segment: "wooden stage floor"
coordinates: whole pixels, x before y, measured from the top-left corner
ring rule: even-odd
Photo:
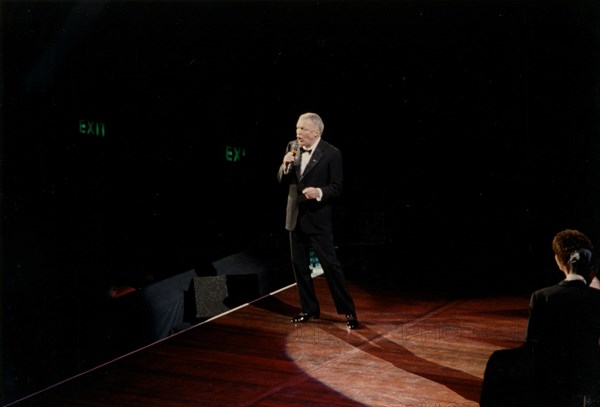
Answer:
[[[343,317],[336,314],[325,280],[321,276],[315,278],[322,311],[321,319],[298,325],[291,324],[290,318],[299,312],[296,287],[291,285],[253,302],[239,307],[11,404],[15,406],[220,406],[337,406],[456,407],[478,406],[483,373],[488,358],[495,349],[516,347],[523,342],[527,317],[528,297],[445,298],[437,294],[412,292],[404,293],[392,289],[370,288],[348,282],[357,306],[360,329],[347,330]]]

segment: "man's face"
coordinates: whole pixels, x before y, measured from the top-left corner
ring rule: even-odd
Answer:
[[[296,126],[296,134],[298,142],[301,146],[307,148],[311,147],[319,136],[319,131],[313,122],[307,119],[299,119]]]

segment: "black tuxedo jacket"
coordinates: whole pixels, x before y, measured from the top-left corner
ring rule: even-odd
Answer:
[[[332,233],[333,207],[337,198],[341,195],[343,188],[343,164],[342,155],[339,149],[322,139],[310,154],[310,159],[303,173],[301,173],[300,161],[302,152],[298,154],[295,161],[286,172],[284,164],[280,166],[277,176],[279,182],[288,184],[288,194],[286,210],[286,219],[285,226],[287,230],[293,231],[298,224],[305,233]],[[308,187],[314,187],[322,189],[322,201],[308,200],[302,194],[302,190]],[[291,151],[293,141],[289,141],[286,151]]]
[[[531,295],[529,307],[530,315],[527,328],[527,341],[534,343],[548,343],[548,345],[564,347],[568,345],[581,346],[585,344],[598,346],[598,339],[600,335],[600,291],[589,287],[585,282],[578,280],[564,280],[555,285],[537,290]]]
[[[563,280],[558,284],[535,291],[531,296],[529,305],[530,315],[527,327],[526,340],[531,347],[535,372],[542,380],[550,386],[554,383],[560,386],[569,384],[575,388],[589,380],[596,382],[600,379],[600,305],[600,291],[590,287],[582,280]]]

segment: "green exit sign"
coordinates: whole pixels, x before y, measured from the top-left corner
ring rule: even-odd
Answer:
[[[104,122],[84,120],[79,120],[79,130],[80,134],[92,135],[104,137],[106,132],[106,126]]]
[[[244,147],[226,145],[225,148],[225,157],[226,161],[235,162],[239,161],[246,155],[246,151]]]

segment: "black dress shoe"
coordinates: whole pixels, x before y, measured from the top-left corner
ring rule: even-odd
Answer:
[[[308,313],[302,312],[299,314],[291,320],[291,322],[296,323],[303,323],[308,321],[312,319],[318,319],[319,317],[319,313]]]
[[[358,328],[358,321],[355,315],[350,314],[346,314],[346,323],[349,328],[350,329],[354,329]]]

